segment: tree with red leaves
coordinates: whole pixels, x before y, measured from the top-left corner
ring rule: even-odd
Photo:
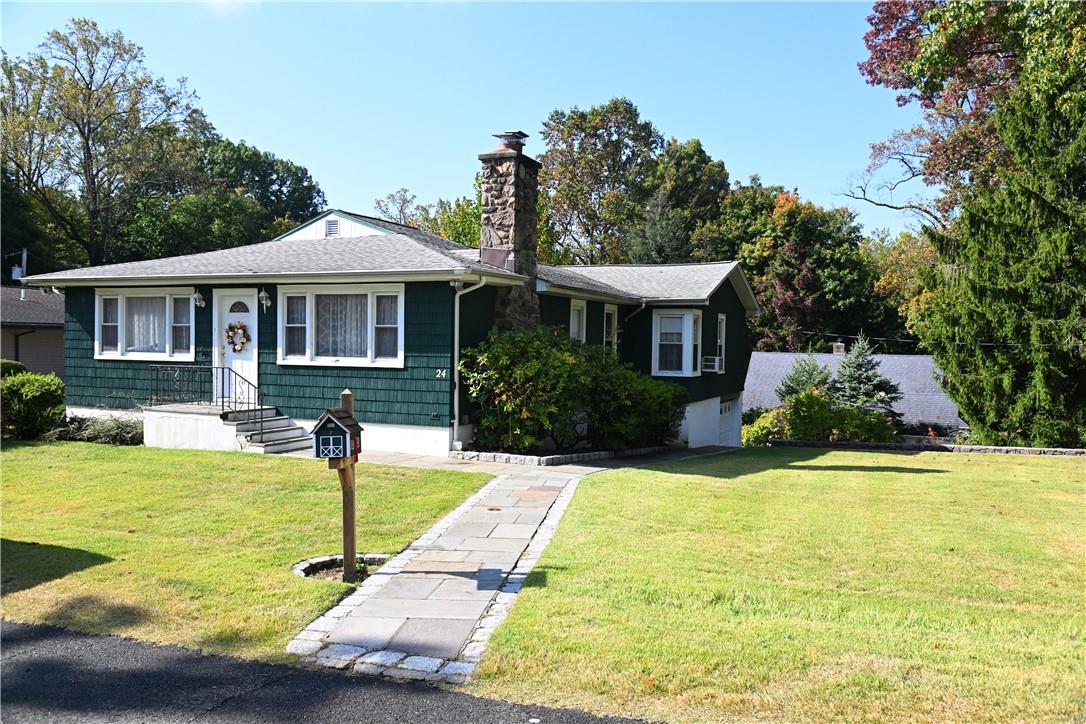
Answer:
[[[875,3],[868,21],[871,27],[864,39],[870,57],[858,65],[869,84],[900,90],[898,104],[920,103],[925,122],[912,128],[896,132],[887,140],[873,145],[868,175],[848,195],[884,206],[917,212],[926,222],[942,227],[952,218],[969,188],[995,188],[999,182],[997,169],[1008,161],[1008,150],[995,129],[994,116],[998,104],[1015,87],[1018,76],[1025,67],[1058,62],[1086,64],[1082,56],[1086,41],[1086,2],[986,2],[979,0],[893,0]],[[933,204],[917,201],[895,202],[885,197],[917,178],[942,192]],[[893,180],[875,185],[875,174],[888,167],[896,167],[899,173]],[[1078,49],[1061,59],[1054,56],[1055,48]]]

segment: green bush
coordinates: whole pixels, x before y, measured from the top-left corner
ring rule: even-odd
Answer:
[[[74,416],[69,416],[58,425],[43,435],[43,439],[59,441],[74,441],[127,446],[143,444],[143,424],[140,419],[133,417],[110,417],[93,418]]]
[[[783,421],[787,429],[789,438],[800,440],[833,440],[834,429],[840,418],[840,412],[829,395],[819,389],[809,389],[793,395],[789,401],[783,408]]]
[[[6,377],[21,372],[26,372],[27,368],[20,362],[12,360],[0,359],[0,378]]]
[[[881,410],[840,405],[829,393],[816,389],[795,394],[787,404],[764,414],[751,424],[744,426],[742,436],[743,445],[754,447],[767,445],[770,439],[786,439],[820,441],[862,442],[891,442],[895,436],[896,432],[889,415]]]
[[[465,351],[459,368],[469,399],[477,406],[477,443],[480,448],[522,453],[542,452],[550,447],[561,451],[582,447],[594,449],[624,449],[665,444],[676,438],[685,409],[686,397],[682,387],[643,376],[621,362],[613,352],[600,346],[586,346],[574,340],[561,328],[540,327],[529,330],[491,333],[480,346]]]
[[[743,426],[741,436],[742,447],[766,447],[770,439],[779,439],[787,437],[782,408],[776,408],[765,412],[753,422]]]
[[[23,439],[33,439],[55,426],[64,417],[64,382],[54,374],[42,374],[27,372],[20,372],[3,378],[0,384],[0,410],[4,431]]]
[[[888,414],[881,410],[852,407],[840,407],[837,412],[837,419],[831,440],[838,441],[861,442],[891,442],[897,433]]]

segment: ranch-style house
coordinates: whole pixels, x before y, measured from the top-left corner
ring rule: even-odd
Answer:
[[[680,383],[690,392],[680,440],[692,447],[739,444],[743,389],[749,358],[745,320],[759,311],[750,287],[736,262],[666,265],[555,266],[537,263],[536,212],[539,163],[523,153],[525,133],[500,134],[501,146],[481,155],[483,216],[479,248],[469,248],[408,226],[331,208],[272,241],[200,254],[99,266],[26,277],[25,284],[65,289],[64,347],[68,411],[77,415],[142,414],[148,446],[280,452],[312,449],[311,428],[325,409],[336,406],[342,388],[355,392],[357,417],[363,426],[362,449],[441,455],[472,441],[471,406],[457,383],[460,352],[482,341],[492,328],[538,324],[560,326],[582,342],[609,346],[641,372]]]

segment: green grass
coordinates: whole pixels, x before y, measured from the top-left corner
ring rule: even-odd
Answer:
[[[869,453],[787,449],[745,450],[672,465],[665,470],[628,469],[587,477],[513,611],[492,639],[472,692],[526,702],[585,707],[593,711],[672,721],[785,720],[1082,720],[1086,713],[1086,668],[1083,661],[1086,462],[1080,459],[985,455]]]
[[[262,659],[282,659],[284,646],[299,629],[350,591],[343,583],[298,578],[288,568],[300,559],[341,550],[341,507],[337,475],[318,459],[61,443],[8,446],[1,452],[3,617],[16,621],[49,623],[90,632],[130,635],[137,638]],[[361,464],[357,469],[359,551],[396,553],[485,482],[490,476]]]

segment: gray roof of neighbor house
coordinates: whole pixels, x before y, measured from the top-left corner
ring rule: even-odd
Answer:
[[[64,323],[64,295],[60,294],[34,289],[4,286],[0,291],[0,325],[11,327],[62,327]]]
[[[467,272],[511,280],[523,280],[522,276],[478,260],[479,251],[413,227],[339,209],[329,209],[303,224],[307,225],[335,212],[392,233],[355,237],[335,237],[310,240],[285,238],[287,234],[271,241],[197,254],[98,266],[27,277],[28,283],[59,286],[100,282],[225,279],[247,279],[253,277],[334,276],[364,274],[402,274]],[[537,277],[547,284],[624,303],[707,303],[709,296],[730,277],[749,315],[757,313],[757,303],[736,261],[698,264],[593,266],[539,264]]]
[[[964,424],[959,417],[958,408],[940,387],[937,380],[938,369],[930,355],[904,355],[882,354],[873,356],[880,362],[880,372],[898,385],[903,395],[902,399],[893,406],[901,415],[905,424],[923,423],[959,427]],[[798,353],[753,352],[749,365],[743,395],[743,409],[770,408],[780,405],[775,389],[792,368],[798,358],[806,355]],[[814,354],[817,363],[835,371],[844,357],[840,354]]]

